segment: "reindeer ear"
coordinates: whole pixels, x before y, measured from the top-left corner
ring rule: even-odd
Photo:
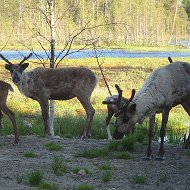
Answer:
[[[5,64],[5,69],[9,70],[9,72],[12,68],[12,64]]]
[[[23,63],[22,65],[21,63],[21,67],[24,71],[29,65],[29,63]]]
[[[128,112],[132,113],[136,111],[136,104],[135,103],[129,106],[131,107],[128,108]]]

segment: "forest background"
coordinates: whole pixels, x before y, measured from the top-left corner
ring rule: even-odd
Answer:
[[[189,22],[190,16],[190,0],[56,0],[56,37],[56,41],[57,45],[65,44],[70,37],[75,33],[85,27],[92,27],[91,34],[97,37],[99,45],[113,46],[134,45],[158,46],[165,45],[173,41],[177,42],[181,40],[189,40],[190,26]],[[26,46],[37,44],[36,38],[44,45],[48,43],[47,39],[50,33],[46,14],[48,9],[47,0],[0,0],[1,4],[0,9],[0,44],[2,45],[6,44],[12,46],[19,44]],[[90,37],[89,31],[85,30],[81,34],[73,43],[75,45],[80,45],[86,43]]]

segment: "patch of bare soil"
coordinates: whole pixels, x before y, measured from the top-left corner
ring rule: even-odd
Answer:
[[[0,163],[0,190],[20,190],[37,189],[29,186],[26,182],[22,181],[19,185],[17,180],[18,176],[27,176],[33,169],[38,169],[44,172],[44,180],[49,183],[57,184],[60,189],[72,190],[77,185],[85,183],[94,187],[98,190],[126,190],[137,189],[154,190],[158,189],[163,190],[190,190],[190,150],[183,149],[178,145],[172,145],[166,144],[166,159],[163,161],[156,161],[154,158],[150,161],[143,161],[142,158],[146,149],[146,145],[139,144],[137,149],[133,154],[134,159],[128,160],[105,158],[100,158],[88,159],[80,157],[76,157],[76,154],[85,149],[103,148],[110,142],[106,140],[98,140],[90,139],[86,140],[74,139],[58,139],[40,138],[32,136],[20,137],[20,143],[13,146],[14,137],[0,137]],[[64,159],[68,167],[68,172],[63,176],[57,176],[52,172],[51,165],[54,156],[58,156]],[[105,171],[100,170],[99,167],[104,164],[108,164],[113,168],[111,169],[112,177],[108,183],[103,183],[101,175],[102,176]],[[64,148],[62,149],[64,150],[56,152],[48,151],[44,145],[53,140]],[[76,175],[71,172],[74,167],[88,168],[91,174]],[[146,178],[145,184],[138,184],[133,181],[135,176],[142,176]],[[38,158],[27,158],[23,156],[23,153],[33,151],[38,154]],[[158,143],[154,143],[154,148],[155,154],[158,150]]]

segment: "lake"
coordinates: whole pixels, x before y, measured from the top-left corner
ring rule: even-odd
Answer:
[[[113,58],[156,58],[154,57],[161,58],[167,58],[168,56],[173,57],[190,57],[190,52],[184,52],[166,51],[168,52],[162,51],[131,51],[119,49],[110,50],[100,49],[101,50],[97,50],[97,53],[98,57]],[[4,55],[8,60],[14,59],[18,60],[23,58],[23,56],[27,56],[27,55],[32,52],[28,51],[1,51],[0,53]],[[72,52],[71,54],[66,57],[68,58],[74,59],[81,58],[91,58],[95,57],[94,51],[92,50],[81,50],[80,52],[76,52],[70,51]],[[44,51],[36,51],[35,53],[39,55],[41,57],[45,59],[48,57]],[[33,56],[29,59],[36,59],[36,57],[33,53]],[[59,51],[56,51],[56,57],[59,53]]]

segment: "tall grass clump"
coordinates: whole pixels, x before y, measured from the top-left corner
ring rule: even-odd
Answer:
[[[109,153],[107,149],[102,149],[99,148],[95,149],[83,150],[78,153],[77,156],[78,157],[91,158],[89,159],[100,157],[102,157],[100,158],[108,156]]]
[[[35,152],[31,151],[32,152],[26,152],[22,155],[24,155],[24,157],[31,158],[36,158],[38,156]]]
[[[28,181],[29,179],[29,184],[33,186],[37,186],[42,182],[43,178],[43,173],[39,170],[35,170],[33,171],[29,174]]]
[[[52,162],[51,165],[52,169],[54,174],[58,176],[63,176],[67,171],[67,167],[63,159],[58,157],[54,157]]]
[[[55,142],[52,141],[50,142],[45,145],[48,150],[51,151],[58,151],[62,150],[62,146],[60,146],[60,145],[55,143]]]
[[[58,188],[58,186],[54,184],[52,184],[45,182],[41,182],[39,185],[39,189],[42,190],[40,189],[51,190],[57,190]]]
[[[107,171],[104,173],[103,174],[101,178],[104,183],[107,183],[111,180],[112,176],[111,172]]]
[[[139,175],[135,175],[132,179],[132,183],[137,184],[142,184],[140,185],[146,184],[146,182],[147,180],[145,176]]]

